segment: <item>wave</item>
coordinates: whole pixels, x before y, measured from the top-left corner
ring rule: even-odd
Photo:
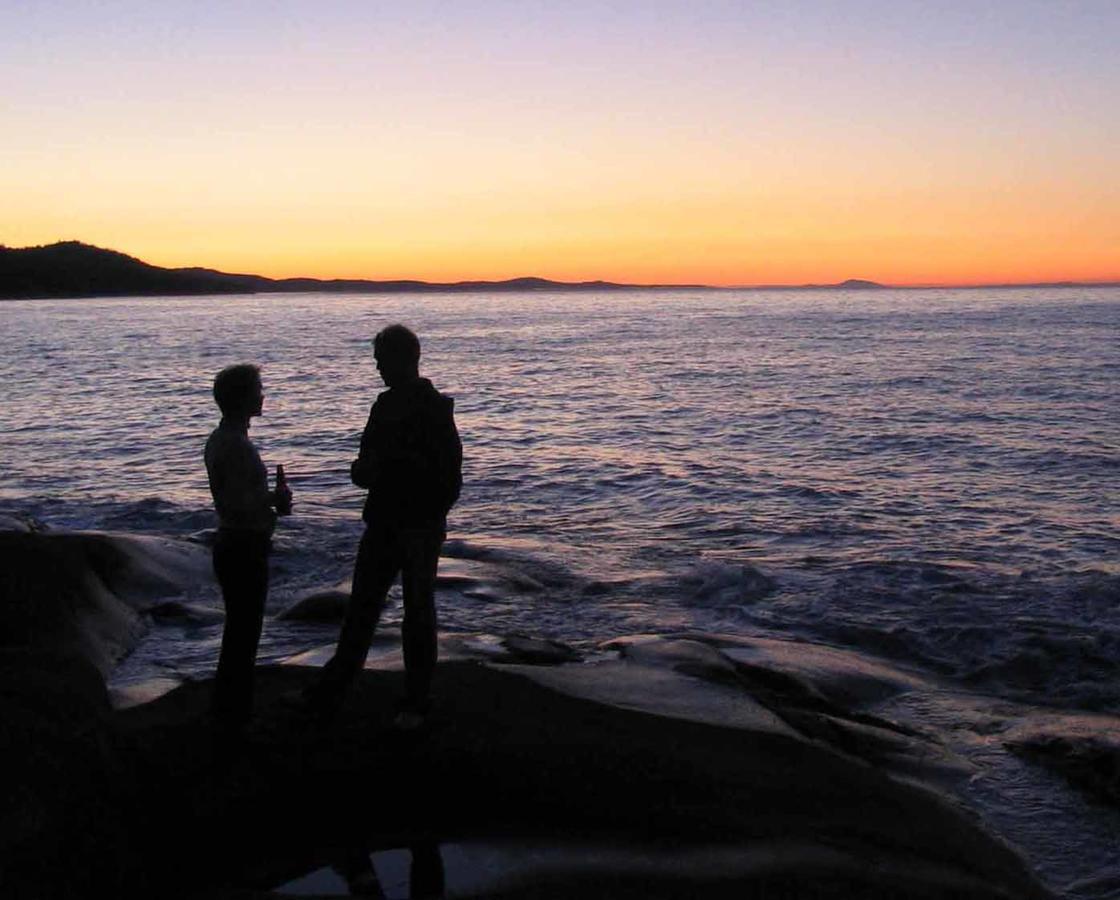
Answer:
[[[550,559],[535,551],[531,545],[514,541],[492,542],[485,544],[466,539],[449,539],[443,544],[442,555],[450,559],[472,560],[500,565],[506,570],[508,578],[550,588],[569,588],[582,586],[588,580],[578,575],[567,565],[555,559]]]
[[[947,678],[984,694],[1052,707],[1120,712],[1120,575],[1094,570],[1033,578],[966,563],[938,563],[916,560],[866,560],[819,566],[808,584],[797,586],[781,572],[775,578],[780,588],[767,604],[747,603],[742,606],[748,621],[771,632],[800,635],[906,664],[909,668]]]
[[[705,560],[696,563],[691,570],[680,578],[680,582],[686,593],[686,602],[705,605],[723,605],[752,603],[767,597],[777,589],[777,581],[750,565]]]

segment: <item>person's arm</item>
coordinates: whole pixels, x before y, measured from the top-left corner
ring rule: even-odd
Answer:
[[[462,445],[453,414],[454,400],[447,397],[446,415],[443,419],[437,437],[437,463],[440,483],[443,490],[445,513],[453,507],[460,495],[462,483]]]
[[[352,481],[356,486],[368,490],[372,488],[376,477],[376,456],[374,448],[376,410],[377,406],[376,401],[371,408],[370,414],[361,439],[358,457],[352,462],[350,472]]]

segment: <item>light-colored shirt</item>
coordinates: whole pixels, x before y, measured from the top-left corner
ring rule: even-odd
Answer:
[[[204,453],[210,488],[221,529],[271,534],[274,528],[276,516],[273,510],[268,484],[268,474],[259,454],[249,438],[247,427],[230,422],[223,418],[220,424],[210,435]]]

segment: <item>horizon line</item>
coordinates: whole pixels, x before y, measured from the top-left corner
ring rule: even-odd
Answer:
[[[780,290],[826,288],[837,288],[850,282],[863,283],[870,289],[898,289],[903,290],[1056,287],[1108,287],[1120,285],[1120,272],[1115,277],[1099,280],[1082,280],[1070,278],[1059,278],[1051,280],[971,282],[917,282],[893,283],[860,276],[850,276],[835,282],[745,283],[715,284],[691,282],[659,283],[622,282],[596,277],[569,281],[538,275],[518,275],[500,278],[466,278],[444,281],[434,281],[413,277],[330,276],[309,275],[275,276],[244,272],[230,272],[201,265],[173,266],[157,266],[129,253],[71,238],[56,240],[50,243],[13,247],[0,243],[0,248],[15,251],[41,249],[64,244],[74,244],[123,255],[154,267],[170,271],[200,269],[224,275],[261,278],[277,282],[308,280],[328,282],[367,281],[373,283],[412,282],[434,286],[456,286],[473,283],[496,284],[518,281],[537,280],[569,285],[602,283],[627,288],[653,289],[756,290]]]

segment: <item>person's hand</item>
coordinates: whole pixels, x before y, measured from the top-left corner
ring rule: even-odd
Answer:
[[[275,479],[274,504],[277,514],[282,516],[290,514],[292,509],[292,493],[286,477],[283,465],[277,465]]]
[[[369,490],[372,486],[373,474],[372,467],[367,459],[359,458],[352,462],[350,470],[352,483],[357,487]]]
[[[275,505],[277,514],[282,516],[291,514],[292,510],[292,501],[293,495],[291,489],[286,484],[276,490],[276,500]]]

